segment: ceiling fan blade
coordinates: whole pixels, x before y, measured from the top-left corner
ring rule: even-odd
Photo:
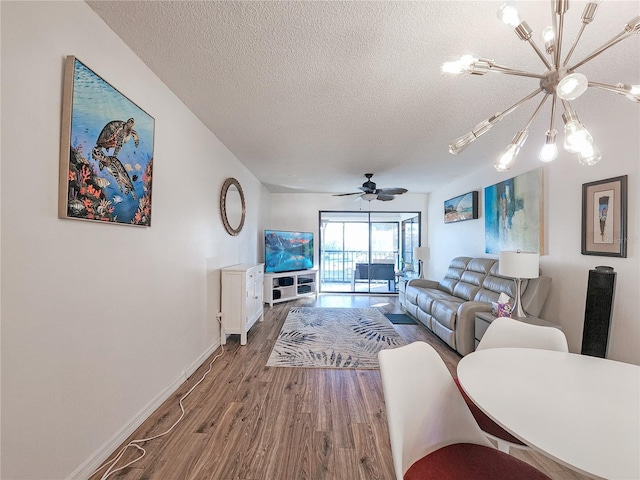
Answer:
[[[384,193],[378,193],[377,200],[384,201],[389,201],[394,200],[395,196]]]
[[[394,188],[385,188],[377,190],[378,193],[381,193],[387,195],[399,195],[407,192],[408,190],[404,188],[400,188],[396,187]]]
[[[343,196],[356,195],[360,195],[363,193],[361,192],[350,192],[352,193],[339,194],[335,194],[332,196]]]

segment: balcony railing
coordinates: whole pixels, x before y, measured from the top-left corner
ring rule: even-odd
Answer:
[[[371,260],[369,260],[368,251],[328,250],[323,250],[321,254],[321,263],[320,268],[321,278],[321,282],[326,283],[333,282],[340,283],[351,282],[356,263],[373,263],[385,260],[391,263],[395,263],[397,268],[397,252],[391,251],[371,251]]]

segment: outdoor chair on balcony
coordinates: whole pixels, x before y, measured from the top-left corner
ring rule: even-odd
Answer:
[[[356,263],[352,278],[352,283],[351,287],[355,292],[355,285],[358,280],[364,280],[368,281],[377,280],[382,280],[387,281],[389,291],[391,292],[395,291],[396,278],[395,263],[392,262],[388,263]]]

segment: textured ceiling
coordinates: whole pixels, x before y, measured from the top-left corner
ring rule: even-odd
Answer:
[[[537,79],[490,74],[482,76],[445,77],[439,73],[442,62],[464,53],[474,53],[514,68],[542,73],[544,66],[531,47],[495,17],[500,1],[468,1],[325,1],[92,1],[86,2],[271,192],[352,192],[365,181],[364,172],[374,172],[378,187],[404,187],[415,193],[424,193],[494,162],[497,156],[530,117],[538,101],[528,102],[458,156],[448,154],[448,143],[494,113],[505,109],[538,87]],[[640,43],[634,35],[579,69],[595,82],[640,83]],[[572,59],[580,59],[622,30],[623,25],[640,12],[639,1],[610,1],[601,3],[594,22],[588,26]],[[550,23],[550,1],[531,1],[517,3],[522,17],[532,26],[537,44],[540,30]],[[589,90],[575,105],[581,119],[597,117],[598,108],[610,108],[612,93]],[[548,126],[550,108],[547,104],[532,126],[531,135],[521,154],[537,155]],[[565,53],[576,36],[584,3],[573,0],[565,21]]]

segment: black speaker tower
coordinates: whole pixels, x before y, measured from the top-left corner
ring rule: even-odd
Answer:
[[[606,354],[612,314],[616,275],[612,267],[604,266],[599,266],[589,271],[582,345],[582,354],[604,358]]]

